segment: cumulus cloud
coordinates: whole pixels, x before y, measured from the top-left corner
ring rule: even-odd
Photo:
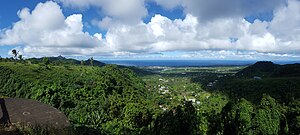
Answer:
[[[218,50],[222,49],[244,49],[243,46],[239,48],[228,39],[231,37],[241,37],[246,33],[245,29],[250,24],[242,19],[229,20],[223,19],[207,24],[205,23],[199,23],[196,17],[188,14],[185,19],[177,19],[173,21],[167,18],[160,15],[155,15],[148,24],[141,23],[137,26],[116,25],[108,31],[106,36],[107,41],[112,41],[108,44],[115,46],[120,50],[128,51],[143,52],[153,52],[174,51],[178,50],[185,51],[212,49]]]
[[[99,34],[92,36],[87,33],[82,31],[83,27],[81,14],[75,14],[65,18],[59,5],[54,2],[49,1],[45,3],[39,3],[31,13],[27,7],[19,11],[18,14],[20,21],[16,22],[11,29],[5,30],[0,39],[0,45],[17,45],[24,44],[25,46],[24,52],[39,52],[38,50],[45,53],[58,53],[70,50],[79,49],[90,48],[94,48],[101,45],[101,40]],[[48,51],[53,49],[53,48],[57,49],[54,51]]]
[[[148,24],[141,22],[140,24],[132,26],[116,24],[110,27],[106,36],[107,42],[110,46],[114,46],[118,50],[133,52],[152,52],[175,51],[179,50],[182,51],[205,50],[234,50],[255,51],[263,53],[293,53],[299,54],[300,51],[299,46],[299,37],[300,33],[299,28],[300,28],[299,23],[293,23],[299,21],[300,12],[299,11],[300,1],[290,0],[287,6],[280,8],[275,11],[273,21],[267,22],[256,20],[252,23],[247,22],[243,17],[225,18],[220,18],[212,20],[208,23],[199,21],[195,15],[187,14],[185,19],[176,19],[172,21],[166,17],[159,15],[155,15]],[[292,15],[294,17],[281,19],[281,15],[287,17]],[[232,43],[231,38],[237,39]],[[289,26],[285,27],[285,26],[290,24],[292,27]]]
[[[270,22],[265,22],[257,21],[250,25],[250,30],[251,32],[244,36],[241,41],[240,46],[245,46],[249,43],[253,43],[246,47],[257,47],[259,51],[264,52],[290,53],[295,53],[299,54],[300,50],[299,42],[300,26],[299,22],[300,20],[300,2],[296,0],[289,0],[287,6],[278,9],[274,11],[274,19]]]
[[[270,32],[277,38],[282,42],[284,42],[291,45],[295,43],[299,44],[300,37],[299,32],[300,34],[300,1],[294,0],[289,0],[288,6],[287,7],[283,7],[275,11],[274,15],[274,19],[271,22],[269,26]]]

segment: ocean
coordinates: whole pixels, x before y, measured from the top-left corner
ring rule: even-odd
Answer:
[[[251,61],[233,60],[99,60],[107,64],[114,64],[126,66],[148,67],[152,67],[156,66],[161,67],[196,67],[215,66],[241,66],[254,64],[257,61]],[[300,61],[273,61],[274,63],[279,64],[289,64],[300,63]]]

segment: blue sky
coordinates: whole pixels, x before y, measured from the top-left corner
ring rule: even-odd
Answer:
[[[300,58],[299,36],[300,34],[300,4],[299,0],[254,0],[249,3],[248,1],[232,0],[225,2],[221,0],[214,0],[210,1],[200,0],[116,0],[109,1],[101,0],[57,0],[53,1],[41,0],[6,0],[0,2],[0,57],[10,57],[9,53],[11,49],[18,49],[26,57],[31,57],[54,56],[61,55],[69,57],[82,58],[93,56],[100,59],[233,59],[242,60],[246,59],[251,60],[296,60]]]

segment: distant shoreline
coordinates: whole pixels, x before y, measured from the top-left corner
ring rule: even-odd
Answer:
[[[254,61],[232,60],[99,60],[102,62],[106,64],[113,64],[125,66],[144,67],[154,67],[152,68],[159,67],[174,67],[178,68],[183,67],[222,67],[241,66],[246,66],[251,65],[257,62],[258,61]],[[276,64],[284,65],[285,64],[289,64],[300,63],[300,61],[271,61],[274,62]]]

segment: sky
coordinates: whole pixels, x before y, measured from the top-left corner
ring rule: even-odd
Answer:
[[[59,55],[81,59],[92,57],[99,59],[198,59],[211,60],[300,60],[300,0],[192,0],[71,0],[2,0],[0,3],[0,57],[11,57],[11,50],[16,49],[26,58],[34,57],[55,56]]]

